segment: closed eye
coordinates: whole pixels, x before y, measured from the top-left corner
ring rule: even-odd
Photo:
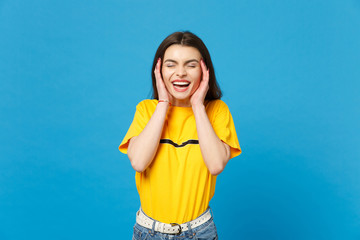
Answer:
[[[191,68],[196,68],[198,65],[199,64],[195,61],[191,61],[187,63],[187,66]]]
[[[196,68],[199,64],[198,65],[199,62],[197,60],[193,59],[186,61],[187,66],[191,68]]]

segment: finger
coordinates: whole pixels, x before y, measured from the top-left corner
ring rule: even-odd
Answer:
[[[208,71],[208,70],[203,59],[201,59],[201,66],[203,75],[203,79],[201,80],[207,80],[208,76],[209,76]]]
[[[206,66],[203,59],[201,59],[200,63],[203,75],[205,74],[206,70]]]
[[[154,71],[159,71],[160,70],[161,58],[158,58]]]
[[[158,58],[154,71],[155,75],[158,71],[159,64],[159,60]]]
[[[159,96],[160,97],[163,99],[167,99],[168,98],[164,95],[168,95],[165,92],[167,91],[161,75],[161,58],[159,58],[156,65],[154,72],[155,72],[156,84]]]
[[[159,58],[156,65],[154,72],[155,74],[156,80],[161,80],[160,67],[161,63],[161,59]]]
[[[204,91],[207,91],[209,84],[208,72],[206,71],[202,80],[200,83],[199,89],[200,88],[201,88],[203,92]]]
[[[159,56],[159,59],[158,57],[157,68],[160,73],[161,65],[161,58]]]
[[[204,68],[203,81],[205,81],[207,84],[209,81],[209,68],[208,70],[204,64],[204,66],[205,70]]]

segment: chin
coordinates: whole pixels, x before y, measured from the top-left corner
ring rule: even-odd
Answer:
[[[185,100],[190,99],[191,95],[190,93],[183,93],[173,92],[172,95],[175,99],[180,100]]]
[[[190,96],[184,97],[173,96],[174,100],[181,101],[189,101],[190,100]]]

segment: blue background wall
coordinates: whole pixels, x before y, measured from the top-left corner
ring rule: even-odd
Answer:
[[[150,97],[150,72],[152,59],[159,44],[169,34],[178,30],[191,30],[202,38],[209,48],[224,95],[223,99],[228,105],[233,114],[243,154],[231,160],[223,173],[219,176],[216,193],[211,203],[221,239],[360,239],[360,114],[359,110],[360,102],[360,2],[354,0],[334,1],[186,1],[69,1],[35,1],[0,0],[0,13],[0,239],[130,239],[139,203],[134,180],[134,173],[126,156],[116,150],[132,120],[136,105],[140,100]]]

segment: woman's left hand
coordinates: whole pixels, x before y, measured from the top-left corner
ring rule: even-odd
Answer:
[[[202,58],[200,62],[200,63],[202,71],[202,78],[199,86],[192,96],[191,95],[190,102],[192,107],[199,105],[203,105],[207,93],[209,89],[209,71],[206,66]]]

